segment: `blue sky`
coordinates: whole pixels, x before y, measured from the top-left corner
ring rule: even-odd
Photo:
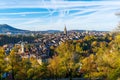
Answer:
[[[114,29],[118,24],[119,20],[120,22],[120,17],[116,16],[115,14],[119,12],[120,12],[120,1],[118,0],[0,0],[0,24],[8,24],[17,28],[29,30],[62,30],[64,29],[64,25],[66,25],[68,30],[76,29],[95,30],[110,30],[110,31]]]

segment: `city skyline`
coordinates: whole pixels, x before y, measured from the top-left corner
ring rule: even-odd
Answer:
[[[15,0],[10,0],[12,1],[6,0],[1,0],[0,3],[0,24],[8,24],[13,26],[16,28],[30,30],[62,30],[64,29],[64,25],[66,25],[68,30],[76,29],[81,30],[79,29],[90,30],[100,30],[105,31],[112,30],[117,26],[120,19],[119,17],[115,15],[118,12],[120,12],[120,1],[116,1],[112,0],[108,1],[109,0],[96,0],[98,1],[92,0],[19,0],[21,1]]]

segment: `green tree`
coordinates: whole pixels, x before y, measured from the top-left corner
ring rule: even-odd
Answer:
[[[11,54],[7,56],[7,66],[6,71],[10,73],[12,76],[12,80],[15,80],[15,77],[18,71],[20,71],[21,67],[20,66],[21,57],[13,50],[9,53]]]
[[[0,47],[0,78],[2,78],[2,76],[5,72],[6,65],[5,58],[5,54],[4,49]]]

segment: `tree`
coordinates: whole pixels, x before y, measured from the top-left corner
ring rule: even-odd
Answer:
[[[7,72],[12,75],[12,80],[15,80],[15,76],[16,76],[18,71],[20,71],[21,67],[20,68],[21,63],[20,65],[21,57],[13,50],[9,53],[11,54],[7,56],[9,57],[6,58],[8,58],[7,65],[8,65],[6,69]]]
[[[0,78],[2,78],[2,76],[5,72],[6,65],[5,58],[5,54],[4,49],[0,47]]]
[[[97,72],[97,63],[95,62],[96,61],[96,56],[92,54],[89,57],[86,57],[85,59],[82,60],[82,69],[81,70],[84,71],[84,73],[85,74],[84,77],[87,77],[87,78],[98,77],[98,75],[96,73]],[[96,75],[95,74],[96,74]]]
[[[59,56],[53,56],[53,58],[49,60],[48,70],[50,71],[52,77],[53,77],[57,80],[57,78],[67,77],[66,76],[66,67],[64,65],[63,58],[62,58]]]
[[[75,52],[80,52],[78,50],[80,49],[81,50],[80,46],[78,49],[78,45],[73,44],[73,42],[69,41],[71,42],[67,41],[66,42],[61,44],[61,45],[57,47],[56,52],[58,53],[58,57],[60,57],[60,61],[62,62],[60,62],[62,66],[63,67],[65,72],[64,72],[66,75],[67,78],[68,76],[71,80],[72,77],[77,75],[77,71],[79,67],[78,62],[79,64],[79,55]]]

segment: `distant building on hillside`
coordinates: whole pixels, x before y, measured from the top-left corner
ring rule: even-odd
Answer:
[[[6,35],[11,35],[13,33],[9,32],[6,32]]]
[[[68,36],[67,35],[67,29],[65,24],[64,31],[64,35]]]

